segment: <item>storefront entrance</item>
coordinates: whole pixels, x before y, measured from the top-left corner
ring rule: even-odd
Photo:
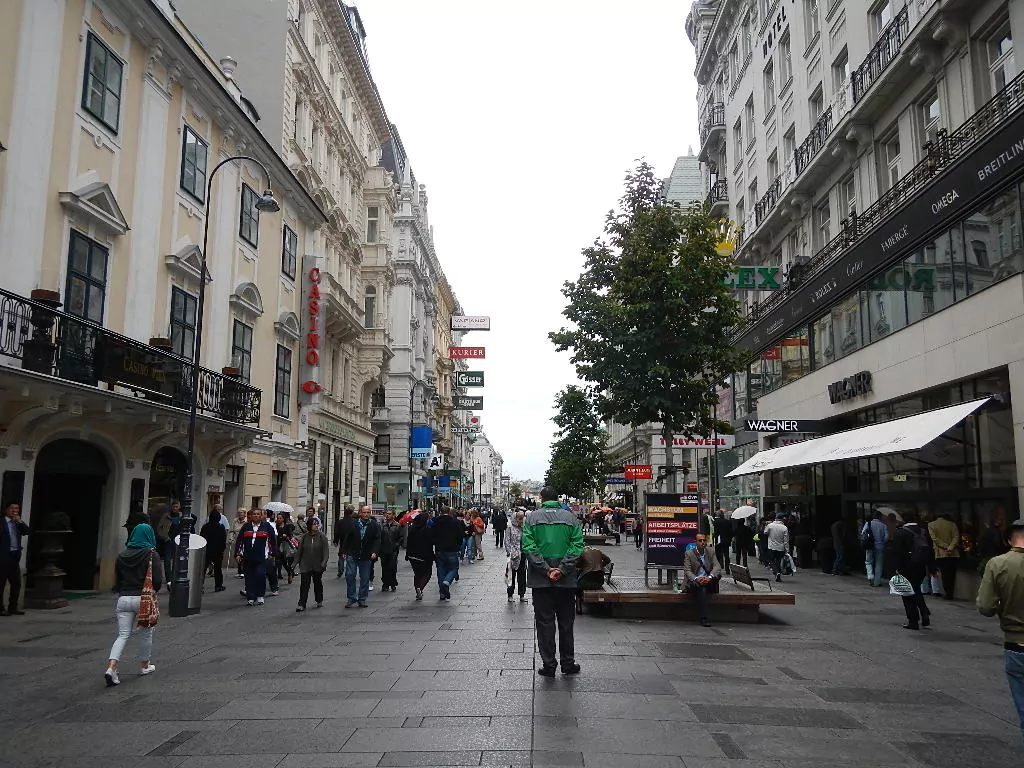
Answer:
[[[186,458],[182,452],[172,447],[163,447],[157,451],[153,459],[150,471],[147,511],[154,529],[159,531],[162,518],[169,514],[172,504],[181,502],[184,495],[186,468],[187,468]]]
[[[49,526],[48,517],[60,511],[69,517],[72,534],[66,538],[64,553],[57,565],[65,571],[64,586],[67,590],[94,590],[98,569],[98,545],[104,488],[111,473],[106,459],[100,450],[90,443],[73,439],[60,439],[45,445],[36,460],[32,499],[32,525],[39,530]],[[27,567],[29,575],[40,566],[39,548],[42,537],[29,536]]]

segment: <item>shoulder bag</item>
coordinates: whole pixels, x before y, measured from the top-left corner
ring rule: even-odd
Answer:
[[[160,612],[158,599],[153,586],[153,553],[151,549],[149,562],[140,598],[140,602],[137,617],[138,627],[147,628],[155,627],[158,623]]]

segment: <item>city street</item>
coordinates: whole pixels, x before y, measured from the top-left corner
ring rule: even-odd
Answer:
[[[1020,738],[1002,670],[1002,649],[996,624],[977,615],[971,605],[934,602],[934,630],[904,632],[902,606],[883,589],[869,589],[859,580],[802,571],[783,586],[797,594],[797,607],[765,609],[761,625],[699,625],[582,616],[576,623],[578,678],[538,678],[531,605],[506,603],[502,575],[504,560],[491,545],[485,562],[464,568],[450,603],[438,603],[432,586],[422,604],[413,600],[410,573],[403,562],[396,594],[371,593],[369,610],[343,610],[343,593],[330,565],[324,609],[295,614],[297,582],[261,608],[246,608],[231,577],[225,594],[208,594],[202,614],[185,620],[163,617],[156,632],[153,676],[134,675],[134,641],[122,661],[122,685],[106,690],[101,673],[115,630],[110,596],[80,599],[64,610],[0,619],[1,767],[40,768],[44,766],[324,768],[339,766],[613,766],[617,768],[769,768],[824,765],[888,767],[968,764],[996,768],[1020,765]],[[637,575],[640,557],[630,542],[605,549],[617,562],[616,574]]]

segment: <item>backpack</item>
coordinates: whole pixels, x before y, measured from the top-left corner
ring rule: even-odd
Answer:
[[[875,545],[875,541],[873,532],[870,519],[864,526],[861,532],[860,540],[863,549],[866,551],[872,550]]]
[[[931,561],[933,550],[931,541],[926,529],[917,524],[912,532],[911,564],[927,566]]]

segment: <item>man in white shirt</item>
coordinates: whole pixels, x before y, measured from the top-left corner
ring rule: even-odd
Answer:
[[[775,575],[776,582],[781,582],[782,559],[789,551],[789,531],[784,522],[784,514],[777,513],[774,521],[764,528],[767,539],[767,551],[770,568]]]

